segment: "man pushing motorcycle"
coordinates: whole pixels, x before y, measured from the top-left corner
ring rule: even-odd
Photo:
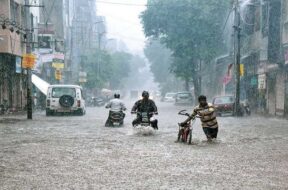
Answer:
[[[202,95],[198,97],[199,105],[195,107],[192,113],[189,118],[188,118],[183,122],[180,124],[181,126],[192,120],[194,120],[197,115],[201,117],[200,118],[202,123],[203,130],[206,136],[208,141],[210,141],[217,138],[218,130],[218,122],[217,122],[215,109],[213,105],[209,103],[207,103],[207,99],[206,96]]]

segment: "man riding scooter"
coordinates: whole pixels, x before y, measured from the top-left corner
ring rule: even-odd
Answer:
[[[137,101],[134,105],[131,112],[133,115],[133,113],[137,113],[137,117],[132,123],[133,127],[134,127],[141,123],[141,114],[139,113],[148,113],[150,119],[155,113],[156,115],[158,114],[158,110],[154,101],[150,99],[149,98],[149,94],[147,91],[143,91],[142,95],[142,99]],[[153,129],[158,130],[158,123],[157,119],[150,121],[151,125]]]
[[[116,94],[118,93],[114,94],[114,99],[110,100],[108,104],[106,106],[107,109],[110,108],[109,115],[107,120],[105,124],[106,128],[108,126],[112,126],[114,124],[113,121],[114,120],[118,120],[114,123],[119,123],[119,125],[122,125],[125,117],[125,113],[123,111],[127,110],[122,100],[120,100],[120,94]]]

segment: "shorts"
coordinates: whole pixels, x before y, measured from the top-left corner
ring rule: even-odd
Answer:
[[[218,126],[217,128],[213,128],[203,127],[203,130],[207,138],[217,138],[218,130]]]

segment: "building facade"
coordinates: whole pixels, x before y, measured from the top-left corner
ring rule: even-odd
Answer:
[[[0,25],[1,23],[0,30],[0,104],[6,104],[12,111],[21,109],[26,106],[26,75],[24,71],[21,67],[22,56],[26,51],[26,47],[25,22],[26,22],[25,18],[26,14],[25,12],[24,1],[20,0],[0,0]]]
[[[244,72],[240,84],[240,99],[248,101],[253,112],[275,116],[288,117],[288,41],[288,4],[287,0],[244,0],[240,2],[241,28],[241,63],[244,67]],[[216,59],[213,75],[211,75],[214,88],[218,90],[207,90],[209,94],[217,95],[226,94],[235,94],[235,69],[234,65],[235,61],[234,54],[230,50],[229,54]],[[235,39],[229,37],[233,35],[233,30],[230,30],[234,26],[234,14],[229,17],[227,28],[231,31],[227,36],[231,42],[227,43],[228,49],[233,49],[233,43]],[[229,69],[229,65],[233,65],[232,72],[232,77],[228,78]],[[204,83],[203,88],[208,85]]]

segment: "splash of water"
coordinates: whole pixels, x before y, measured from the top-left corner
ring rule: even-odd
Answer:
[[[147,136],[154,135],[155,133],[155,131],[152,127],[148,126],[150,127],[142,126],[137,126],[134,128],[134,132],[136,135]]]

